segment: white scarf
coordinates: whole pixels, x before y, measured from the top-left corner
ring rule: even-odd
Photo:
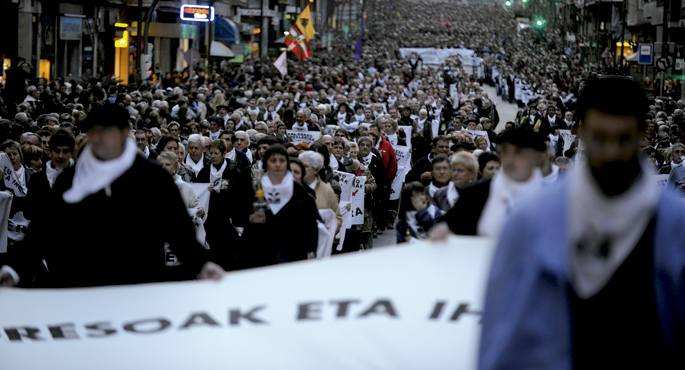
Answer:
[[[200,159],[196,164],[191,158],[190,154],[186,155],[185,164],[189,166],[194,172],[196,176],[197,176],[204,166],[204,153],[203,153],[201,158]]]
[[[653,179],[656,171],[646,162],[641,163],[642,171],[641,177],[623,194],[613,197],[606,197],[597,186],[586,161],[583,161],[572,169],[569,175],[569,236],[571,280],[577,294],[583,298],[593,296],[604,286],[641,239],[656,209],[660,193],[659,187]],[[597,249],[607,239],[611,241],[609,255],[605,258],[598,256]],[[581,251],[577,246],[582,239],[585,248]]]
[[[292,127],[292,130],[299,131],[308,131],[308,126],[306,122],[305,122],[301,124],[299,122],[295,122]]]
[[[338,124],[339,126],[348,132],[350,132],[350,133],[355,131],[359,128],[360,122],[352,121],[354,122],[347,123],[344,121],[339,121]]]
[[[498,237],[507,215],[515,204],[521,197],[534,191],[539,187],[540,181],[542,176],[539,170],[535,170],[530,179],[524,182],[517,182],[509,178],[501,171],[496,174],[490,185],[490,193],[480,218],[477,231],[479,236],[485,236]]]
[[[338,170],[339,166],[338,160],[332,155],[331,154],[329,164],[330,168],[334,171]]]
[[[682,166],[685,165],[685,161],[681,161],[680,163],[676,164],[675,162],[671,161],[671,167],[672,171],[674,169]]]
[[[130,169],[136,159],[137,147],[135,142],[132,138],[128,138],[124,144],[124,149],[121,155],[114,159],[107,161],[102,161],[96,158],[92,151],[90,144],[86,146],[76,165],[72,187],[63,194],[63,198],[65,202],[73,204],[81,201],[86,197],[99,191],[105,189],[109,196],[110,191],[108,190],[112,183]]]
[[[347,116],[347,113],[342,112],[338,112],[337,116],[337,120],[340,122],[341,121],[345,121]]]
[[[227,161],[225,159],[220,167],[221,168],[217,169],[214,164],[210,164],[210,182],[213,186],[216,191],[220,191],[223,187],[223,179],[222,177],[227,165]]]
[[[148,158],[150,154],[150,151],[148,146],[146,145],[143,151],[143,154],[145,158]]]
[[[209,132],[209,138],[212,140],[218,140],[220,137],[221,132],[220,130],[216,132]]]
[[[416,218],[417,210],[408,211],[406,215],[408,225],[412,230],[418,239],[425,239],[427,236],[427,231],[429,230],[424,230],[418,226],[418,222]],[[435,219],[438,212],[438,208],[434,205],[430,204],[427,209],[427,212]]]
[[[386,137],[393,147],[397,146],[398,144],[398,137],[397,133],[393,133],[395,134],[386,134]]]
[[[280,184],[273,184],[268,175],[262,176],[261,181],[262,188],[264,191],[266,201],[270,209],[275,216],[290,200],[293,194],[294,184],[293,175],[288,171],[286,175],[283,179]]]
[[[356,113],[354,116],[354,121],[359,123],[363,123],[365,119],[365,114],[357,115]]]
[[[363,164],[368,167],[371,163],[373,155],[374,156],[373,152],[370,152],[369,154],[362,158]]]
[[[436,192],[440,190],[445,189],[445,186],[440,187],[436,186],[432,181],[429,185],[428,190],[429,195],[432,199],[433,198]]]
[[[459,193],[458,190],[453,182],[448,183],[447,195],[447,199],[450,206],[451,207],[453,207],[459,197]]]
[[[232,160],[236,160],[236,151],[234,147],[232,150],[228,152],[225,156],[225,158]]]
[[[49,161],[48,161],[45,167],[46,167],[46,176],[49,183],[50,188],[52,188],[53,187],[57,177],[62,173],[63,169],[59,169],[55,168],[51,160]],[[69,159],[69,166],[73,165],[73,159]]]
[[[0,175],[4,181],[5,186],[13,192],[14,196],[21,197],[25,197],[28,191],[26,184],[24,165],[22,165],[20,169],[16,171],[13,168],[11,161],[5,152],[0,152]]]

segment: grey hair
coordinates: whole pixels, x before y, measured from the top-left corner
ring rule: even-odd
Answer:
[[[198,143],[202,145],[202,135],[198,134],[191,134],[188,138],[188,144],[194,143]]]
[[[307,166],[311,167],[315,170],[318,171],[322,169],[324,165],[324,158],[320,153],[312,151],[305,151],[299,154],[298,159],[302,162]]]

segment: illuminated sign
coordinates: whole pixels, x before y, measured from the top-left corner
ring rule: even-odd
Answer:
[[[214,20],[214,6],[198,5],[190,5],[186,4],[181,6],[180,14],[180,18],[183,20],[190,21],[209,22]]]

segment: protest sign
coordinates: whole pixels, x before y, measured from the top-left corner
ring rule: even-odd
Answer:
[[[475,369],[484,284],[492,251],[492,245],[484,238],[453,237],[444,245],[433,245],[422,241],[410,246],[389,248],[232,273],[219,282],[201,281],[92,288],[44,290],[0,288],[0,367],[4,370],[89,370],[266,369]]]
[[[294,144],[298,144],[302,143],[309,144],[316,141],[321,137],[321,133],[318,131],[309,131],[291,130],[287,130],[287,135],[291,140]]]
[[[364,224],[364,206],[365,190],[366,176],[355,176],[352,182],[352,186],[351,201],[352,206],[351,225],[360,225]]]
[[[7,253],[7,248],[8,224],[10,212],[13,196],[6,192],[0,192],[0,253]]]
[[[571,146],[575,140],[575,135],[571,134],[571,130],[559,130],[559,133],[561,137],[564,141],[564,146],[563,151],[565,152],[571,148]]]
[[[389,200],[396,200],[400,198],[402,185],[407,174],[411,168],[411,151],[410,147],[406,146],[396,146],[395,151],[397,160],[397,164],[398,168],[397,173],[391,185]]]

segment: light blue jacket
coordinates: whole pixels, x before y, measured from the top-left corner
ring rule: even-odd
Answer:
[[[541,190],[536,199],[521,203],[509,217],[496,250],[488,281],[483,315],[479,359],[479,370],[510,369],[536,369],[571,370],[571,344],[570,311],[566,288],[569,280],[567,233],[568,197],[568,180],[564,179]],[[685,200],[669,188],[664,190],[658,203],[654,245],[655,274],[654,279],[657,306],[663,332],[668,342],[685,361]]]

